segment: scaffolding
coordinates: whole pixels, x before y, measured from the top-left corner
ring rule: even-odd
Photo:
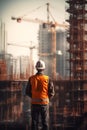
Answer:
[[[19,81],[7,81],[3,80],[5,81],[0,81],[0,123],[3,122],[18,122],[16,121],[23,119],[21,118],[22,114],[22,93],[21,89],[22,91],[21,82]]]
[[[3,80],[15,80],[26,79],[27,80],[29,78],[30,74],[30,64],[32,64],[32,68],[33,71],[34,66],[34,65],[33,61],[32,63],[28,56],[24,56],[13,58],[14,57],[10,54],[0,54],[0,81]],[[32,70],[32,74],[34,73],[34,70],[33,72]]]
[[[69,64],[69,79],[68,83],[69,84],[65,83],[66,85],[63,84],[65,90],[63,95],[65,95],[64,100],[64,106],[61,106],[63,114],[63,126],[65,130],[66,128],[66,124],[68,128],[70,126],[75,126],[75,129],[80,127],[79,126],[78,123],[79,123],[83,122],[84,118],[84,114],[85,116],[87,112],[87,0],[66,0],[66,2],[68,5],[68,7],[66,11],[69,13],[69,19],[68,19],[65,21],[69,22],[69,30],[67,31],[68,35],[67,36],[67,40],[69,44],[69,48],[67,51],[69,54],[69,60],[68,58]],[[71,123],[70,125],[70,121],[71,119]]]
[[[85,128],[80,130],[86,130],[86,123],[84,122],[87,122],[87,114],[86,116],[87,112],[87,80],[80,80],[78,85],[78,80],[58,80],[60,81],[56,80],[58,81],[54,81],[55,86],[55,90],[56,92],[54,97],[51,103],[50,108],[50,128],[51,126],[50,130],[54,130],[52,129],[58,130],[56,129],[63,130],[77,130],[81,128],[81,126],[83,126],[82,128]]]
[[[69,44],[69,50],[68,50],[70,57],[69,62],[70,60],[70,79],[74,79],[75,80],[80,79],[78,80],[83,80],[87,79],[87,7],[86,9],[87,5],[87,0],[68,0],[66,1],[69,5],[69,9],[68,7],[67,11],[70,15],[69,16],[69,20],[66,21],[68,21],[70,25],[69,32],[68,31],[69,37],[68,35],[67,40]]]

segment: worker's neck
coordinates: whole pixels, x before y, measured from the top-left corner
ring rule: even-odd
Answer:
[[[43,74],[43,70],[39,70],[38,69],[37,74]]]

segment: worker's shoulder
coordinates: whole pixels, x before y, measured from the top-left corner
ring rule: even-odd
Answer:
[[[28,78],[31,79],[35,77],[35,75],[33,75]]]
[[[49,79],[49,76],[45,74],[41,73],[41,74],[38,73],[35,75],[41,79]]]
[[[41,77],[44,78],[42,77],[49,79],[51,78],[47,75],[43,74],[36,74],[29,77],[29,79],[31,79],[37,77]]]
[[[42,76],[49,79],[49,76],[44,74]]]

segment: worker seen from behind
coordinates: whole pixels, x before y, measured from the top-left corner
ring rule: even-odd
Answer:
[[[41,122],[42,128],[41,130],[49,130],[49,101],[54,95],[54,86],[52,81],[49,77],[49,76],[43,74],[45,68],[45,64],[42,60],[38,60],[40,61],[37,61],[36,66],[37,73],[29,78],[26,88],[26,95],[28,95],[31,99],[31,112],[32,122],[31,129],[34,130],[39,130],[39,118],[41,118]]]

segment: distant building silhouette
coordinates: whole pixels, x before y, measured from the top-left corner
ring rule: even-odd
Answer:
[[[5,25],[6,24],[1,21],[3,20],[0,20],[0,53],[6,53],[7,52],[7,48],[6,41],[7,43],[6,39],[7,41],[7,35]]]

